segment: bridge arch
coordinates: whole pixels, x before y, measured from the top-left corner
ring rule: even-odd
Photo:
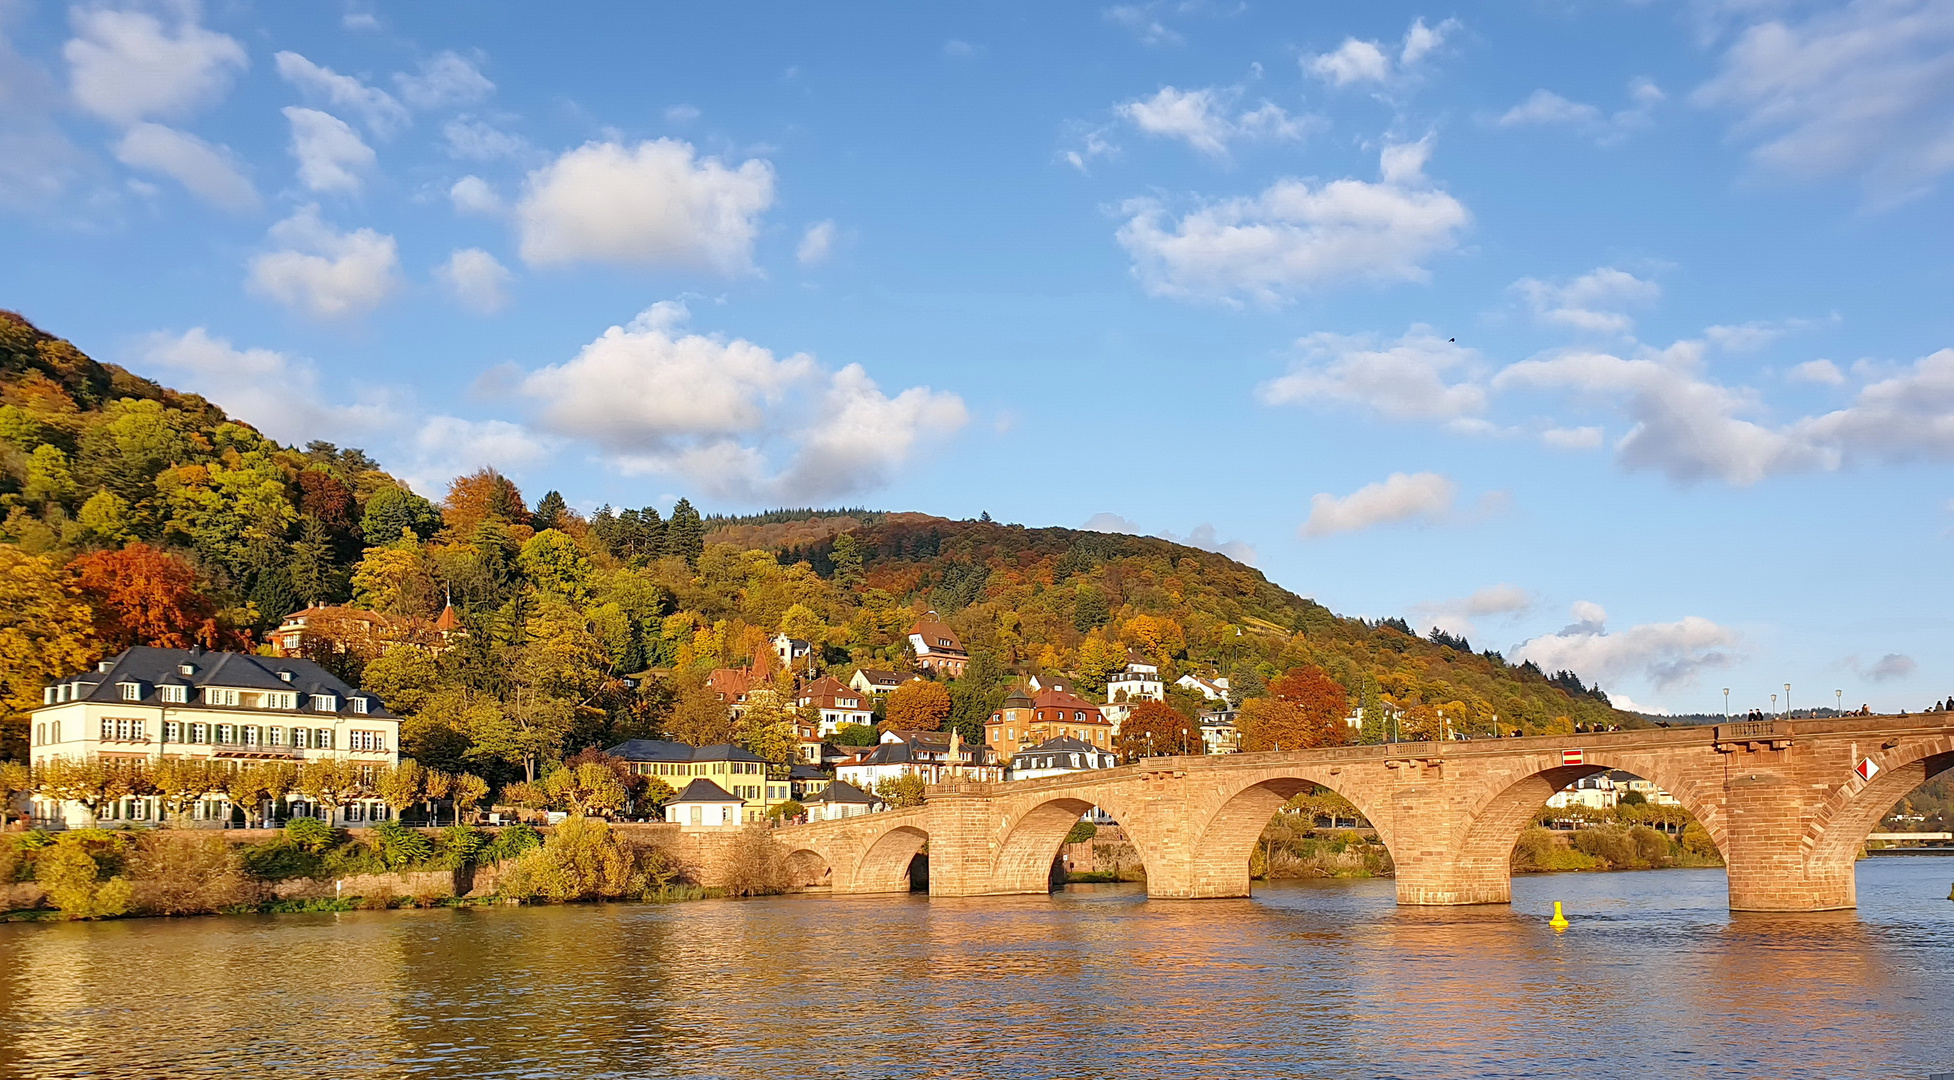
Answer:
[[[827,855],[811,847],[803,846],[790,851],[784,862],[788,887],[796,889],[830,887],[832,883],[832,867]]]
[[[1399,902],[1504,903],[1511,899],[1511,866],[1514,849],[1522,834],[1554,794],[1583,779],[1612,771],[1621,771],[1648,780],[1677,799],[1682,808],[1703,825],[1720,853],[1726,851],[1721,803],[1713,798],[1706,799],[1698,784],[1643,756],[1587,751],[1583,765],[1564,765],[1558,755],[1527,758],[1493,781],[1468,810],[1446,871],[1443,889],[1452,899],[1425,898],[1416,875],[1400,874]]]
[[[1006,809],[997,833],[999,840],[991,874],[1002,892],[1031,893],[1049,892],[1051,869],[1066,836],[1083,815],[1097,806],[1112,816],[1135,851],[1143,868],[1158,847],[1144,816],[1113,785],[1092,785],[1028,795]]]
[[[1802,839],[1809,876],[1834,879],[1843,878],[1850,898],[1856,860],[1869,834],[1903,797],[1915,788],[1954,767],[1954,735],[1933,738],[1906,740],[1865,755],[1880,768],[1871,781],[1854,780],[1833,791],[1816,809]]]
[[[877,835],[860,857],[853,874],[853,892],[906,892],[910,886],[910,869],[913,859],[922,852],[930,836],[924,829],[914,825],[901,824]]]
[[[1207,801],[1206,813],[1197,812],[1188,834],[1189,849],[1184,882],[1162,881],[1159,889],[1154,888],[1155,876],[1149,875],[1149,896],[1160,897],[1210,898],[1248,896],[1251,890],[1250,863],[1256,843],[1277,812],[1293,797],[1311,787],[1323,787],[1350,801],[1378,833],[1379,840],[1396,858],[1390,819],[1377,811],[1372,793],[1338,782],[1338,777],[1323,769],[1276,766],[1264,773],[1253,774]]]

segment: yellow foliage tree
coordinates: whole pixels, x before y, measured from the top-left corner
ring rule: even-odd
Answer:
[[[0,545],[0,722],[0,756],[16,738],[24,750],[25,712],[42,704],[42,689],[54,680],[92,664],[101,652],[93,627],[92,613],[61,569],[51,559],[27,553],[12,545]]]

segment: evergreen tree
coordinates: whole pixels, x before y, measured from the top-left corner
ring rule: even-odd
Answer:
[[[698,560],[704,549],[704,530],[702,520],[698,512],[687,499],[681,498],[674,507],[665,530],[665,554],[684,558],[688,565],[696,568]]]
[[[400,487],[387,487],[373,494],[366,504],[361,531],[368,545],[377,546],[393,543],[400,539],[404,528],[410,530],[422,541],[430,537],[442,526],[441,512],[430,501]]]
[[[559,492],[551,489],[541,498],[531,516],[531,524],[536,531],[558,528],[567,510],[567,504]]]

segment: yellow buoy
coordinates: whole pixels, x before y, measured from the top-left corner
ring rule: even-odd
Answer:
[[[1558,930],[1563,930],[1570,925],[1563,911],[1562,902],[1555,900],[1553,915],[1550,921],[1549,925]]]

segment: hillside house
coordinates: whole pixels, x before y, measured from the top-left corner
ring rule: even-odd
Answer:
[[[969,661],[968,653],[955,631],[942,621],[936,612],[931,611],[908,630],[908,640],[915,654],[917,666],[947,678],[954,679],[961,676]]]

